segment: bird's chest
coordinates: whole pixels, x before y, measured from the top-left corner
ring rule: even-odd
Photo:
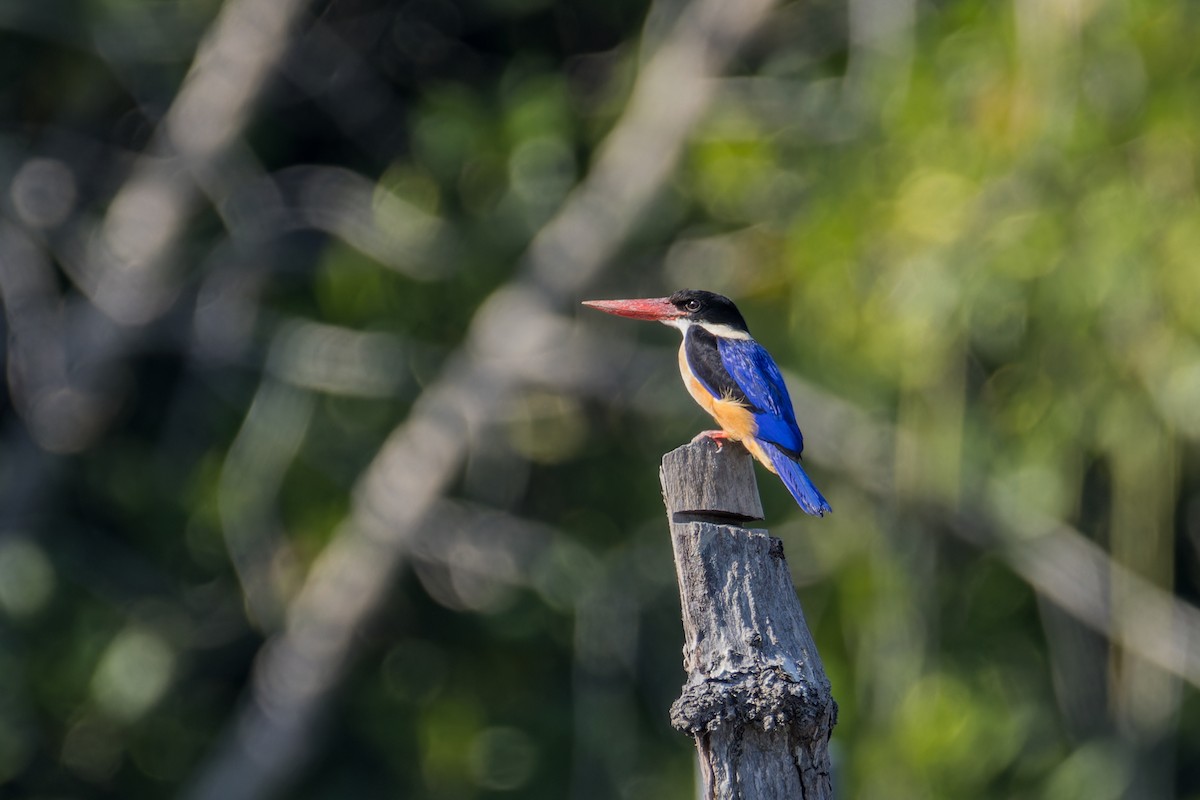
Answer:
[[[694,400],[706,411],[716,417],[715,408],[716,399],[696,377],[689,363],[687,355],[687,346],[686,342],[679,348],[678,361],[681,376],[687,390]]]
[[[738,441],[751,438],[757,434],[757,424],[752,413],[741,402],[726,396],[718,397],[713,395],[705,385],[696,376],[695,371],[687,356],[687,342],[680,348],[678,360],[681,376],[689,393],[700,406],[714,418],[731,439]]]

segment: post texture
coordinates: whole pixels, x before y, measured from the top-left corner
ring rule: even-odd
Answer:
[[[683,651],[687,682],[671,711],[673,727],[695,738],[707,800],[828,800],[832,798],[828,744],[838,710],[796,594],[780,541],[763,530],[741,528],[741,522],[763,518],[751,458],[741,446],[728,443],[720,450],[708,439],[673,450],[663,458],[660,476],[669,519],[681,597],[685,641]]]

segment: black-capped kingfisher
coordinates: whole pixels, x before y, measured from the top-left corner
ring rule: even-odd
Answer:
[[[769,470],[778,475],[804,512],[820,517],[832,510],[799,463],[804,442],[783,377],[769,353],[750,336],[745,320],[732,301],[722,295],[700,290],[680,290],[668,297],[584,302],[586,306],[627,318],[655,321],[678,328],[684,334],[678,363],[685,386],[695,401],[719,423],[721,431],[706,431],[697,436],[738,441]]]

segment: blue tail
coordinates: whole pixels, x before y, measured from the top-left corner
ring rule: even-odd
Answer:
[[[814,516],[821,516],[832,511],[831,507],[813,483],[798,461],[790,457],[771,443],[758,440],[759,445],[770,458],[772,466],[803,511]]]

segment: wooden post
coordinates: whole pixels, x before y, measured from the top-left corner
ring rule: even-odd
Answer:
[[[696,739],[706,800],[830,800],[832,796],[828,744],[838,710],[792,583],[781,541],[762,530],[742,528],[740,523],[763,519],[751,458],[740,445],[726,443],[719,452],[714,442],[704,439],[664,455],[660,476],[669,519],[680,590],[685,641],[683,651],[687,682],[671,710],[672,726]]]

